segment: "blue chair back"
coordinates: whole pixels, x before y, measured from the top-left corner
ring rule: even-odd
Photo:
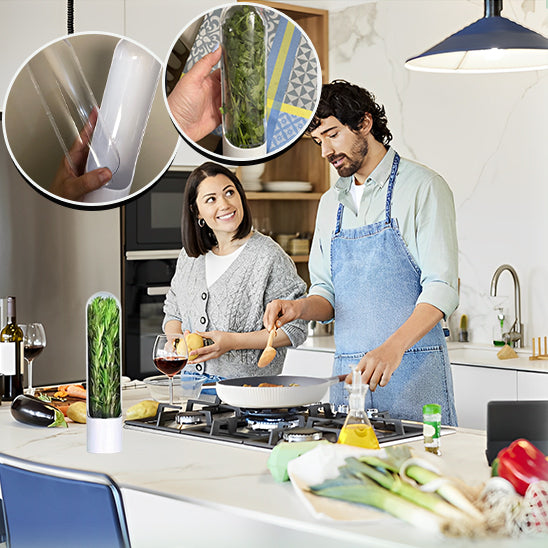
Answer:
[[[6,523],[7,546],[17,548],[73,546],[94,548],[131,547],[120,489],[110,477],[104,474],[46,465],[21,459],[0,453],[0,483]]]

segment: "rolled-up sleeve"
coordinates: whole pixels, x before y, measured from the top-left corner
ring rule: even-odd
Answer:
[[[455,211],[453,196],[449,187],[442,177],[433,173],[428,185],[423,186],[419,198],[419,203],[416,215],[416,234],[417,258],[421,271],[421,279],[422,291],[416,303],[429,303],[442,311],[446,318],[458,307],[458,248]]]

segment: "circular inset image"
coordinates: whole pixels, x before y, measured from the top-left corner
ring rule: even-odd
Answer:
[[[21,173],[43,194],[57,202],[74,207],[100,209],[117,206],[146,190],[167,170],[175,154],[179,137],[171,121],[165,105],[160,83],[162,62],[144,47],[122,36],[100,33],[81,33],[67,36],[46,45],[30,57],[17,72],[8,91],[4,108],[4,135],[11,156]]]
[[[306,33],[291,19],[276,9],[253,3],[237,3],[219,7],[205,13],[191,22],[174,42],[166,62],[164,82],[166,99],[172,120],[185,140],[197,150],[209,158],[230,164],[239,165],[261,162],[287,149],[303,134],[317,107],[321,90],[321,70],[316,50]]]

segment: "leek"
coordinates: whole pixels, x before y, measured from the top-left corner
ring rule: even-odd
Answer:
[[[466,517],[460,510],[449,504],[436,494],[424,492],[412,485],[401,480],[400,477],[389,471],[373,467],[355,458],[351,457],[346,460],[348,470],[360,479],[369,478],[375,481],[381,486],[393,493],[429,510],[442,517],[452,520],[461,520]]]
[[[350,502],[371,506],[384,511],[395,517],[414,525],[417,525],[433,533],[437,533],[444,527],[443,518],[381,487],[374,481],[366,477],[360,479],[347,477],[336,480],[328,480],[320,485],[311,487],[312,491],[317,495]]]

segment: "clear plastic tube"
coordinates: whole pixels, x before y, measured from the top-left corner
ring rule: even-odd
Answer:
[[[79,176],[85,172],[83,162],[78,162],[71,152],[79,143],[89,147],[88,158],[95,158],[99,163],[98,154],[92,143],[92,135],[100,131],[103,126],[96,99],[86,78],[74,49],[69,40],[63,39],[50,45],[36,54],[27,65],[27,70],[68,162],[75,175]],[[109,135],[103,136],[104,145],[101,152],[101,167],[107,167],[113,173],[117,172],[120,162],[118,150]]]
[[[238,157],[255,157],[266,154],[266,90],[267,32],[266,25],[258,9],[249,5],[235,5],[224,9],[221,18],[221,41],[223,50],[222,67],[222,76],[223,148],[224,155]]]
[[[98,155],[88,157],[87,171],[105,166],[101,161],[103,153],[108,154],[110,137],[115,144],[120,154],[120,167],[107,185],[87,195],[84,202],[105,202],[124,197],[129,194],[141,145],[143,139],[161,71],[161,64],[155,57],[138,45],[128,40],[121,39],[115,48],[99,112],[100,116],[91,144]]]

